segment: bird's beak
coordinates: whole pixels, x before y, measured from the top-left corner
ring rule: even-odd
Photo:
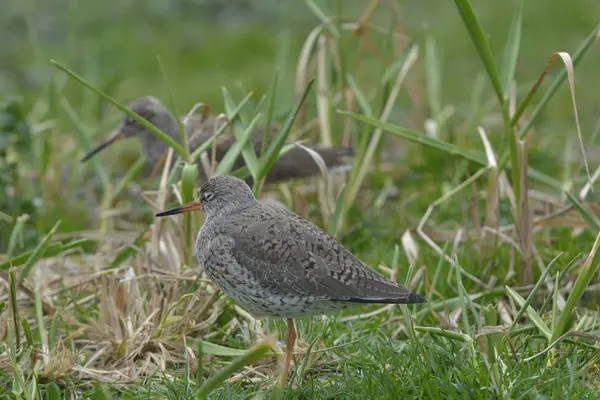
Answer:
[[[85,155],[81,160],[81,162],[85,162],[86,161],[92,157],[97,153],[101,151],[105,148],[117,141],[123,138],[121,131],[117,130],[112,133],[107,139],[92,150]]]
[[[180,206],[164,211],[158,213],[154,216],[159,217],[166,216],[193,211],[202,211],[202,206],[200,201],[196,200]]]

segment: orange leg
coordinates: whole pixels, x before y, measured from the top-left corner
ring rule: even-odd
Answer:
[[[294,323],[293,319],[289,318],[287,320],[287,333],[286,350],[286,354],[283,372],[281,376],[281,385],[284,386],[287,382],[289,367],[292,359],[292,355],[295,342],[296,338],[296,332]]]

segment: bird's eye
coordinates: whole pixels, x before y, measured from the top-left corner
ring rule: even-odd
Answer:
[[[125,125],[134,125],[136,122],[136,120],[130,116],[127,116],[125,120]]]
[[[203,196],[204,198],[204,200],[209,201],[213,199],[214,197],[214,193],[210,192],[205,192]]]

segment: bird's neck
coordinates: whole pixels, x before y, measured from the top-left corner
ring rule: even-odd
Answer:
[[[168,145],[157,137],[151,132],[145,129],[141,136],[143,150],[144,154],[148,161],[154,164],[159,160],[168,149]],[[177,122],[170,113],[166,112],[153,120],[153,124],[177,143],[181,143]]]

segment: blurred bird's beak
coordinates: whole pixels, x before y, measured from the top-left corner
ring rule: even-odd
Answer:
[[[154,216],[159,217],[166,216],[193,211],[202,211],[202,206],[200,201],[196,200],[180,206],[164,211],[158,213]]]
[[[123,136],[120,131],[115,131],[103,142],[96,147],[84,156],[81,160],[81,162],[85,162],[97,153],[101,151],[105,148],[117,141],[124,137]]]

